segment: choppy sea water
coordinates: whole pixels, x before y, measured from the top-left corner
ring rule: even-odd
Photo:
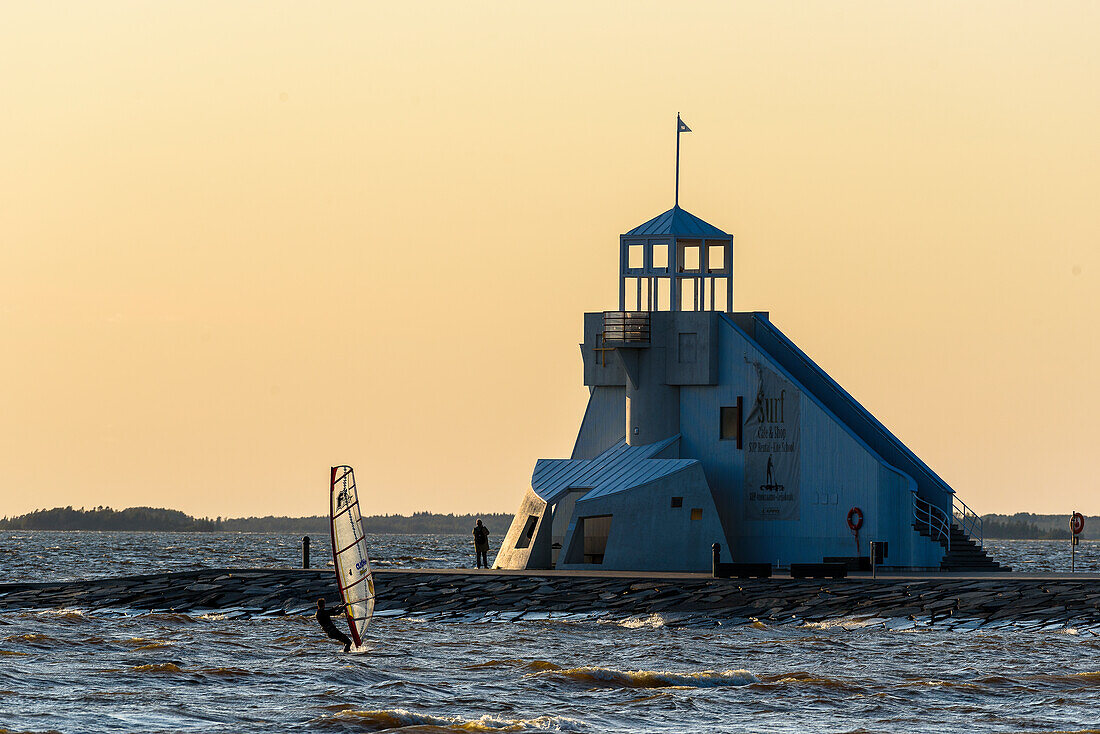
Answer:
[[[436,617],[381,617],[372,622],[365,651],[347,655],[320,634],[312,617],[291,615],[244,619],[176,614],[41,610],[0,613],[0,731],[257,732],[284,731],[363,732],[577,731],[582,732],[973,732],[1043,732],[1100,730],[1100,627],[1039,629],[1035,624],[975,630],[843,618],[815,624],[678,626],[672,617],[613,618],[594,615],[520,621],[446,621]],[[4,533],[0,565],[5,581],[18,574],[24,580],[231,565],[296,565],[299,539],[272,535],[177,535],[159,544],[114,533]],[[371,540],[375,555],[397,564],[470,566],[469,540],[460,536],[380,536]],[[1061,570],[1054,555],[1068,552],[1068,544],[1003,540],[1004,548],[1044,570]],[[156,558],[133,561],[121,572],[99,555],[133,546]],[[49,570],[31,558],[43,552],[60,566]],[[1005,553],[1006,560],[1020,570],[1028,568]],[[444,561],[418,562],[435,554]]]
[[[0,583],[16,581],[47,581],[171,572],[209,568],[276,567],[300,567],[302,560],[302,536],[283,533],[171,533],[92,531],[0,531]],[[476,565],[471,538],[455,535],[370,535],[368,539],[372,563],[379,568],[459,568]],[[316,535],[311,538],[311,566],[318,567],[333,565],[328,535]]]

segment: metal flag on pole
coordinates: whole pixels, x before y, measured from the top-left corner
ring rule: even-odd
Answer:
[[[679,112],[677,118],[676,158],[675,199],[675,206],[678,207],[679,178],[680,156],[680,134],[685,132],[689,133],[693,131],[682,121]]]

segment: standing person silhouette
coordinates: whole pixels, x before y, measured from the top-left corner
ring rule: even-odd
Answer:
[[[477,555],[477,567],[480,568],[484,565],[485,569],[489,568],[487,559],[487,555],[489,548],[489,531],[482,523],[482,519],[477,519],[473,532],[475,547],[475,551]]]

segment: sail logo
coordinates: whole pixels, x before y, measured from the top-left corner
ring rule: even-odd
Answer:
[[[355,566],[356,570],[362,570],[370,562],[366,559],[362,559],[357,562]]]

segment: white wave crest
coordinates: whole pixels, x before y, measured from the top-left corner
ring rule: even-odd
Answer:
[[[610,624],[629,629],[658,628],[666,626],[666,620],[661,614],[655,613],[648,615],[635,616],[617,620],[613,619],[600,619],[597,623],[604,624]]]
[[[867,618],[857,619],[843,617],[839,618],[808,622],[802,623],[804,627],[815,629],[839,629],[849,630],[858,629],[875,626],[883,626],[885,621],[881,618]]]
[[[350,722],[384,730],[408,727],[446,727],[453,730],[476,732],[513,732],[529,730],[575,732],[584,731],[583,722],[558,716],[546,716],[529,719],[510,719],[487,714],[471,720],[455,716],[438,716],[414,712],[404,709],[372,710],[354,710],[348,709],[329,715],[324,718],[345,723]]]
[[[528,677],[547,677],[597,685],[614,686],[629,688],[664,688],[668,687],[697,688],[727,686],[741,686],[759,682],[758,678],[750,672],[744,669],[720,671],[709,670],[687,673],[642,670],[626,671],[593,666],[585,666],[577,668],[539,671],[528,674]]]
[[[86,616],[86,610],[74,608],[63,607],[63,608],[41,610],[35,613],[39,616],[55,616],[63,618],[81,618]]]

